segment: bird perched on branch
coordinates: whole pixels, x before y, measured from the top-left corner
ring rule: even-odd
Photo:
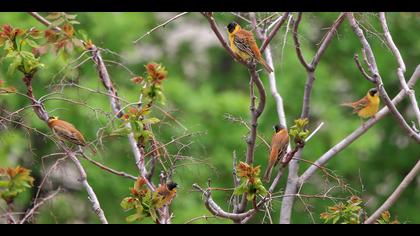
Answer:
[[[240,25],[235,22],[231,22],[231,23],[227,25],[227,29],[229,38],[230,47],[233,52],[240,58],[245,61],[255,60],[261,64],[265,69],[269,73],[273,72],[273,69],[269,66],[267,64],[263,58],[254,38],[254,36],[252,32],[242,29]]]
[[[77,145],[83,146],[87,146],[87,144],[81,132],[74,127],[71,123],[58,119],[58,117],[49,117],[48,120],[48,125],[53,132],[55,136],[59,139],[63,141],[67,141]],[[89,146],[95,154],[96,152],[94,149]]]
[[[380,101],[379,94],[378,90],[375,88],[371,88],[363,98],[355,102],[346,103],[340,104],[343,106],[353,107],[353,113],[357,113],[359,117],[364,118],[364,119],[369,118],[375,115],[377,112],[379,108]]]
[[[267,169],[266,170],[263,178],[265,182],[269,182],[270,180],[273,167],[276,166],[279,161],[280,160],[284,157],[287,152],[287,150],[289,142],[289,137],[287,129],[284,127],[279,125],[275,125],[274,128],[276,133],[273,135],[271,143],[270,152]]]
[[[165,204],[170,203],[172,200],[176,195],[176,188],[178,185],[177,183],[173,182],[167,182],[169,183],[159,185],[159,186],[156,190],[157,194],[162,197],[162,202],[160,203]]]

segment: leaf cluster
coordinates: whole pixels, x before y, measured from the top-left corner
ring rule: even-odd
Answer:
[[[250,201],[256,198],[259,195],[264,196],[269,192],[265,188],[259,176],[261,171],[259,166],[254,167],[244,162],[240,162],[237,166],[237,174],[241,181],[240,185],[234,189],[234,195],[241,195],[247,192],[247,199]]]
[[[30,176],[31,170],[18,166],[14,168],[0,168],[0,197],[8,203],[11,203],[20,193],[24,192],[27,188],[31,188],[33,186],[34,178]]]

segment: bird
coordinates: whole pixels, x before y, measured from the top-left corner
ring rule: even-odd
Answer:
[[[177,183],[173,182],[169,182],[165,184],[160,184],[158,188],[156,190],[157,194],[162,197],[162,203],[165,204],[166,204],[172,201],[172,200],[176,195],[176,188],[178,185]]]
[[[244,29],[242,29],[240,25],[235,22],[232,22],[227,25],[227,29],[229,38],[230,47],[233,52],[240,58],[245,61],[251,60],[255,60],[259,62],[265,69],[268,73],[272,73],[273,69],[266,63],[262,56],[254,37],[253,33]]]
[[[274,125],[275,133],[272,138],[270,149],[268,164],[268,165],[263,178],[265,182],[269,182],[270,180],[273,167],[276,166],[279,161],[280,160],[284,157],[287,152],[287,150],[289,142],[289,135],[287,130],[284,126],[278,125]]]
[[[84,137],[80,131],[75,128],[73,124],[70,123],[63,120],[61,120],[57,117],[53,116],[48,118],[48,124],[49,128],[53,131],[54,135],[59,139],[63,141],[67,141],[80,146],[87,146],[87,144]],[[94,153],[97,152],[92,148],[91,148]]]
[[[363,98],[359,100],[354,102],[340,104],[343,106],[353,107],[353,113],[357,113],[360,118],[364,119],[369,118],[375,115],[377,112],[379,108],[380,101],[379,94],[378,90],[375,88],[371,88]]]

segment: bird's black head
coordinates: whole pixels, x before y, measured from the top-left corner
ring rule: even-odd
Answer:
[[[284,126],[280,125],[276,124],[278,125],[273,126],[273,128],[274,128],[276,133],[285,128]]]
[[[50,117],[48,119],[49,122],[54,120],[58,120],[58,117],[54,116]]]
[[[236,22],[232,22],[227,25],[227,30],[228,28],[229,33],[232,33],[236,28],[238,24]]]
[[[177,187],[179,185],[177,183],[173,182],[169,182],[168,184],[167,182],[167,187],[170,191]]]
[[[378,90],[375,88],[373,88],[369,90],[369,95],[373,97],[374,96],[378,93]]]

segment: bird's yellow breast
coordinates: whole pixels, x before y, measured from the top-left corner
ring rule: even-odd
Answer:
[[[374,95],[376,96],[367,96],[369,100],[369,104],[365,107],[361,109],[358,113],[359,116],[363,118],[368,118],[376,114],[379,108],[380,100],[378,95]]]

